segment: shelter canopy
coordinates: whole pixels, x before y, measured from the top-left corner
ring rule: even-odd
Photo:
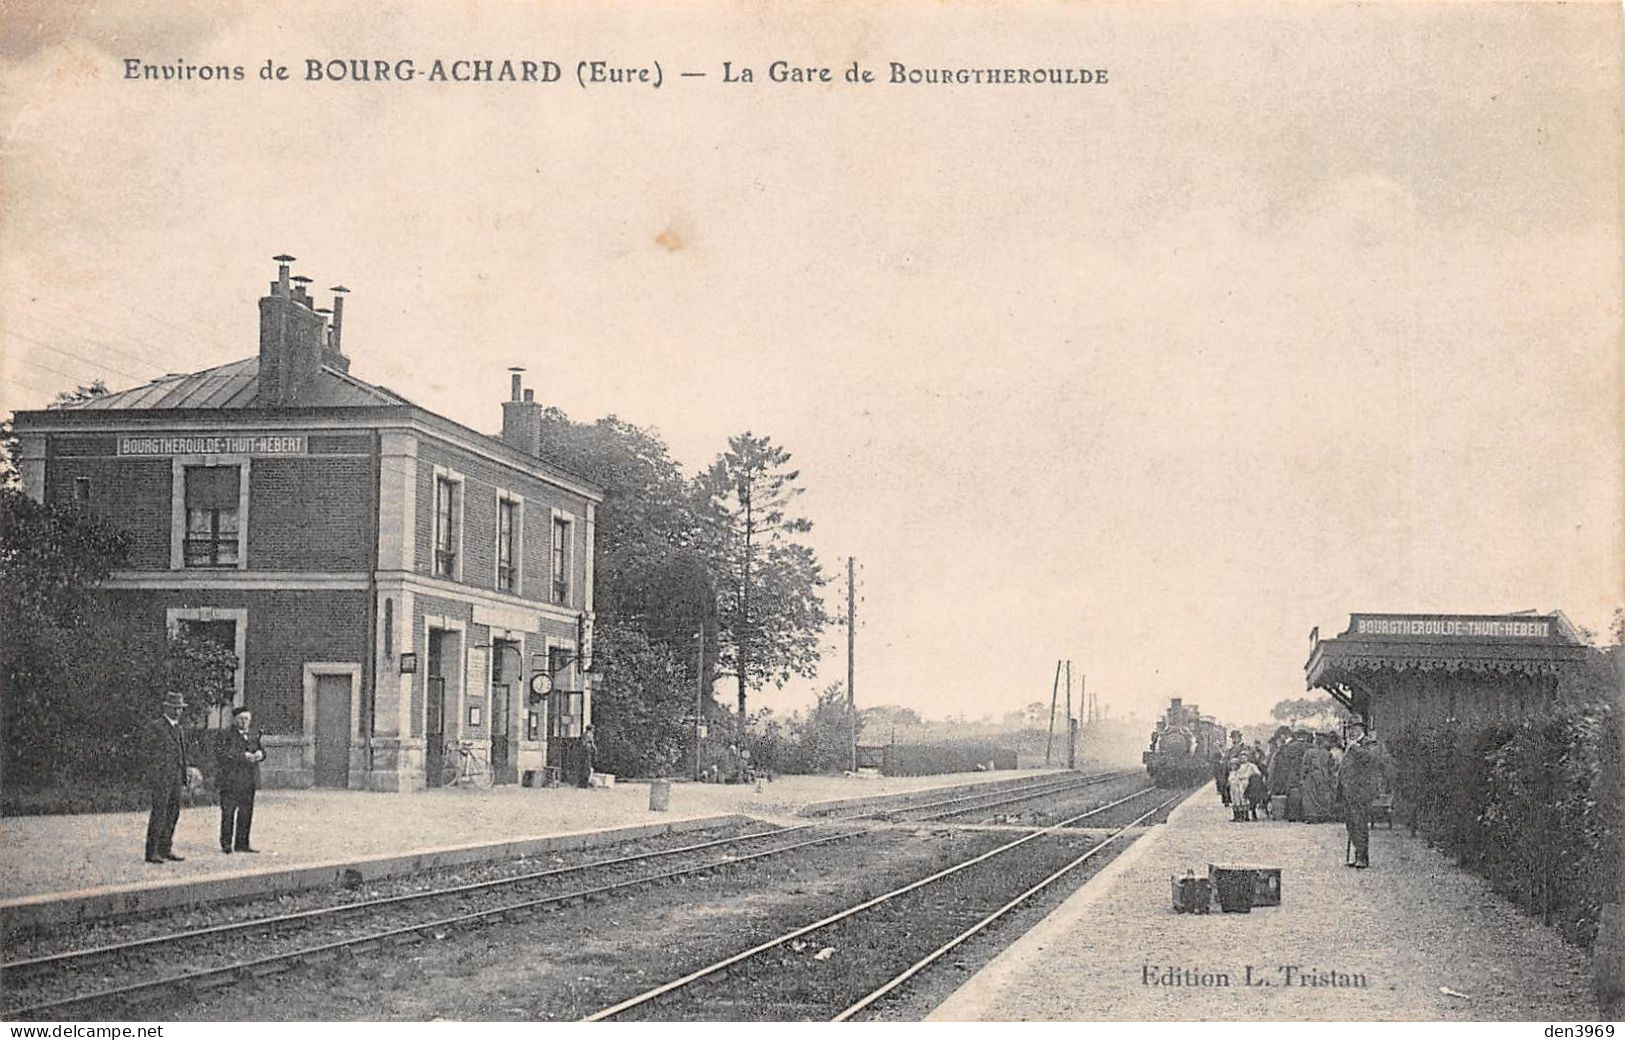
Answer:
[[[1489,675],[1555,675],[1583,660],[1588,646],[1561,611],[1548,614],[1461,615],[1351,613],[1348,629],[1334,638],[1320,639],[1318,629],[1312,634],[1313,647],[1305,668],[1308,688],[1323,688],[1352,707],[1350,692],[1365,689],[1378,672],[1472,671]]]

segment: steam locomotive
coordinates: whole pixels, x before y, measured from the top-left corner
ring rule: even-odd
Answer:
[[[1148,749],[1141,756],[1152,782],[1163,787],[1187,787],[1212,778],[1212,758],[1224,749],[1225,729],[1211,717],[1201,715],[1196,705],[1185,705],[1181,698],[1172,698],[1164,715],[1156,721]]]

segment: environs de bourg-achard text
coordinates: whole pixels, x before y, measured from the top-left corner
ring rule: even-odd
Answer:
[[[303,58],[289,63],[267,58],[262,64],[155,62],[139,57],[121,58],[121,77],[128,82],[150,84],[263,82],[275,84],[374,85],[422,84],[547,85],[573,82],[580,87],[641,87],[660,90],[668,78],[667,66],[658,60],[638,64],[586,58],[572,63],[530,58],[391,58]],[[983,64],[949,66],[891,61],[869,64],[854,60],[831,64],[807,63],[775,59],[756,63],[729,60],[671,68],[670,74],[678,79],[736,85],[830,86],[927,85],[1103,86],[1110,84],[1110,69],[1079,64],[1012,64],[1000,61]]]

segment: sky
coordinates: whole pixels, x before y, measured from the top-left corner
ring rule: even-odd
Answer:
[[[860,564],[857,700],[980,719],[1048,698],[1056,660],[1067,657],[1113,714],[1153,715],[1173,695],[1237,724],[1264,719],[1274,701],[1301,695],[1311,627],[1341,632],[1351,611],[1492,612],[1557,609],[1601,632],[1624,597],[1622,506],[1619,8],[1605,5],[885,4],[382,4],[368,15],[300,1],[278,4],[10,4],[1,18],[0,412],[43,405],[56,390],[98,377],[117,388],[254,354],[257,303],[283,251],[321,288],[347,284],[345,344],[355,374],[478,429],[497,431],[509,365],[523,365],[538,398],[583,421],[609,414],[658,430],[687,469],[701,470],[735,432],[767,433],[793,453],[836,610],[847,556]],[[555,84],[305,82],[306,60],[551,59],[566,77]],[[888,85],[889,61],[915,66],[1107,67],[1107,84],[1063,87]],[[145,63],[243,65],[242,82],[125,80],[128,57]],[[663,85],[581,88],[576,61],[662,67]],[[823,675],[756,700],[789,711],[845,672],[843,633],[831,629]],[[829,86],[768,83],[772,60],[832,67]],[[722,83],[722,61],[754,68],[756,83]],[[850,61],[876,70],[880,84],[841,83]],[[266,59],[290,66],[289,82],[259,81]]]

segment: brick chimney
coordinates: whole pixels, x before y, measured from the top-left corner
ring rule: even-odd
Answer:
[[[281,254],[274,258],[278,263],[278,278],[270,285],[270,294],[260,299],[259,389],[257,402],[260,407],[296,407],[308,399],[321,366],[327,338],[325,317],[316,311],[304,286],[311,280],[302,276],[289,277],[289,264],[296,258]]]
[[[531,456],[540,456],[542,407],[534,399],[533,390],[522,388],[522,368],[515,367],[508,369],[512,373],[510,399],[503,402],[503,424],[501,439],[506,443]]]
[[[341,336],[344,308],[344,296],[351,291],[343,285],[337,285],[330,288],[334,295],[331,324],[323,354],[323,364],[343,372],[349,372],[349,358],[341,352]]]

